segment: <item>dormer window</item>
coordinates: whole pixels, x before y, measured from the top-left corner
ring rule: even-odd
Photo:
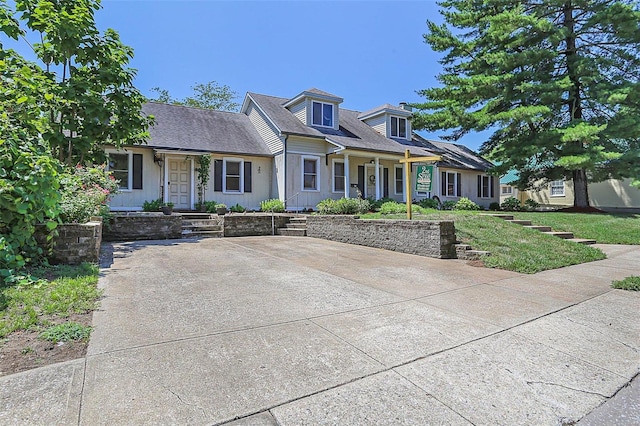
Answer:
[[[315,125],[329,127],[333,127],[333,105],[325,103],[313,101],[312,104],[312,124]]]
[[[406,118],[391,116],[391,136],[393,137],[406,138],[407,132],[407,122]]]

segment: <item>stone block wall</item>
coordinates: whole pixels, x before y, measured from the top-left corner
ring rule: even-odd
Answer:
[[[100,247],[102,239],[102,222],[101,218],[92,218],[92,220],[84,224],[61,224],[56,227],[57,235],[51,240],[47,242],[47,232],[44,226],[37,227],[36,238],[39,244],[45,251],[51,264],[79,264],[83,262],[97,263],[99,259]]]
[[[453,221],[420,221],[398,220],[362,220],[355,216],[308,216],[307,221],[307,235],[311,237],[396,251],[406,253],[438,258],[448,259],[456,257],[455,244],[456,240],[455,229]]]
[[[117,214],[112,217],[109,222],[109,226],[105,226],[103,233],[103,239],[106,241],[123,241],[144,240],[167,239],[180,239],[182,236],[182,217],[179,215],[164,215],[160,213],[134,213],[130,214]]]
[[[237,214],[224,215],[224,237],[259,236],[272,235],[272,216],[269,214],[253,214],[249,215]],[[286,226],[290,219],[291,215],[275,214],[273,220],[275,229]]]

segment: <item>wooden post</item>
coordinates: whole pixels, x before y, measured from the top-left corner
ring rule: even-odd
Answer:
[[[411,203],[412,205],[411,181],[411,163],[409,159],[410,157],[410,151],[408,148],[405,152],[405,193],[407,213],[407,219],[411,220],[412,218]]]

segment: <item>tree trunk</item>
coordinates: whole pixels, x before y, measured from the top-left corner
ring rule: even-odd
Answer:
[[[573,172],[574,199],[574,207],[585,208],[589,207],[588,182],[585,169],[575,170]]]

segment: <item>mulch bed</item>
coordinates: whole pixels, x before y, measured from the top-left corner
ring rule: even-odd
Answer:
[[[606,213],[606,212],[599,209],[591,206],[587,207],[580,207],[572,206],[574,207],[569,207],[557,210],[558,212],[577,213]]]

